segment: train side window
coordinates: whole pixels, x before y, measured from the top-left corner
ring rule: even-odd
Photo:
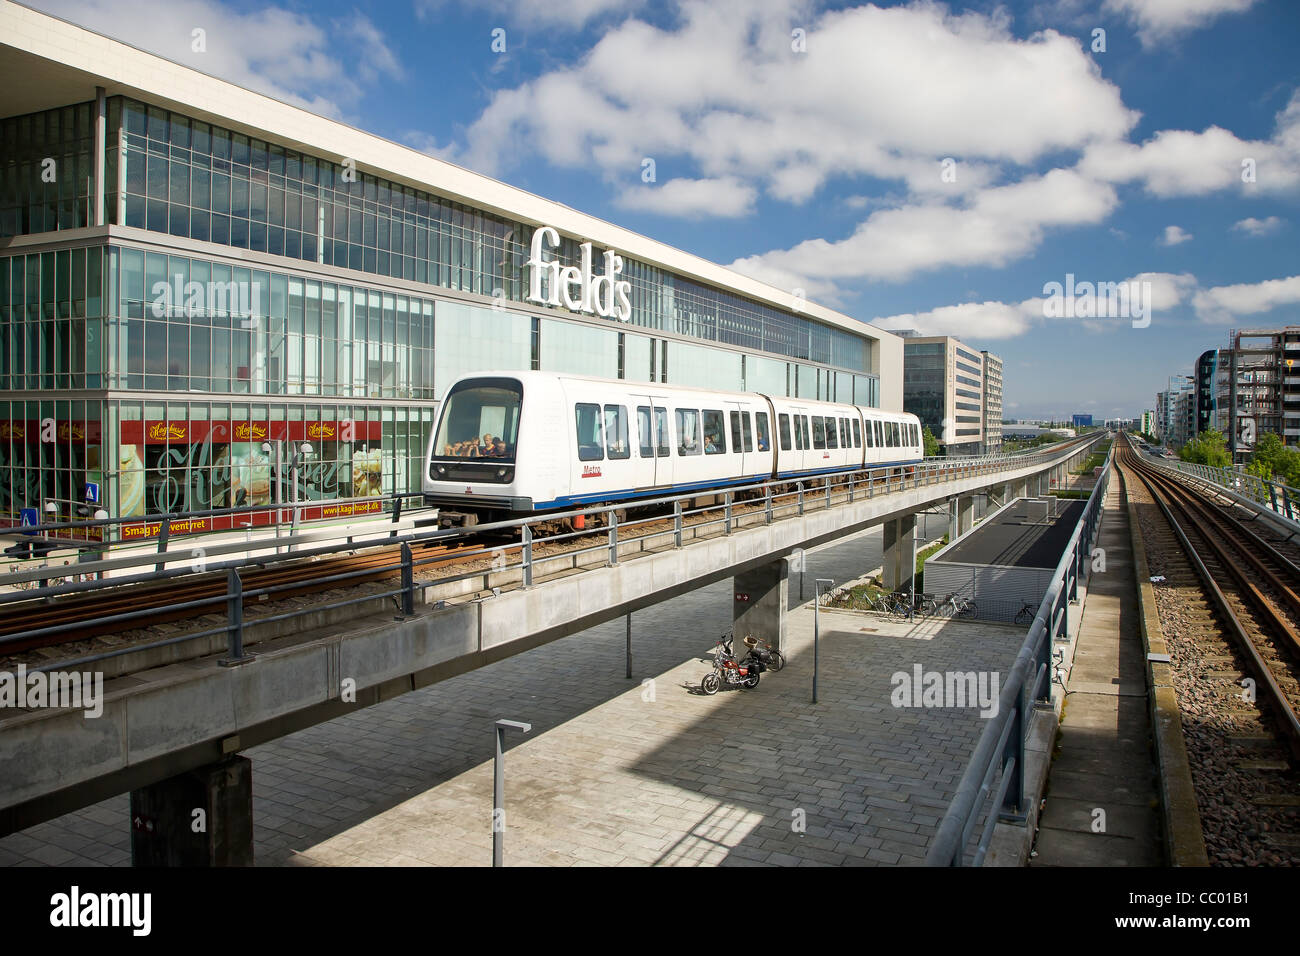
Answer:
[[[826,432],[824,419],[820,416],[812,416],[812,447],[816,450],[826,449]]]
[[[744,450],[748,453],[754,451],[753,440],[753,436],[750,413],[748,411],[741,413],[741,419],[743,431],[744,445]]]
[[[768,414],[765,412],[755,412],[755,422],[757,437],[757,448],[759,452],[767,452],[771,448],[769,432]]]
[[[850,433],[847,418],[840,418],[839,422],[840,442],[842,447],[846,448],[850,447]]]
[[[875,447],[879,448],[884,447],[883,432],[883,422],[878,420],[873,423],[873,429],[875,437]]]
[[[724,416],[721,410],[706,410],[702,412],[703,420],[704,450],[706,454],[718,454],[725,453],[727,449],[725,438]]]
[[[739,411],[732,410],[729,414],[731,437],[731,446],[733,453],[741,453],[743,449],[743,440],[740,420],[741,416]]]
[[[670,453],[669,420],[667,410],[655,405],[654,410],[656,431],[658,436],[657,451],[657,457],[668,457]]]
[[[631,450],[628,432],[628,419],[626,407],[615,405],[605,405],[604,425],[607,457],[612,460],[626,459],[630,457]]]
[[[600,405],[580,403],[576,405],[576,429],[578,449],[578,456],[581,461],[598,461],[604,459],[600,409]]]
[[[637,406],[637,414],[639,445],[639,455],[643,458],[654,457],[654,446],[651,410],[650,406]]]
[[[899,447],[899,436],[898,423],[894,422],[889,422],[890,436],[890,446],[895,448]]]
[[[794,415],[794,437],[796,450],[804,450],[806,447],[806,443],[802,420],[802,416]]]
[[[790,420],[790,416],[786,413],[780,413],[778,416],[778,426],[780,441],[780,447],[782,451],[790,451],[792,446]]]
[[[870,449],[875,447],[873,423],[869,418],[865,422],[864,434],[865,446]]]
[[[702,450],[702,443],[699,431],[699,412],[695,409],[677,409],[676,413],[678,436],[678,455],[683,456],[691,456],[700,454]]]
[[[862,446],[861,423],[857,418],[852,421],[853,442],[854,448],[861,448]]]
[[[835,417],[828,417],[825,419],[826,439],[826,448],[835,449],[839,447],[837,436],[837,423]]]

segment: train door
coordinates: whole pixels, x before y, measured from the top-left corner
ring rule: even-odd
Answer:
[[[665,396],[636,396],[639,464],[637,488],[648,488],[668,486],[673,483],[673,459],[671,454],[672,444],[669,428],[668,402]]]
[[[735,475],[742,476],[748,474],[748,465],[752,460],[752,455],[746,452],[753,452],[752,441],[752,431],[748,419],[748,412],[738,403],[727,403],[729,415],[730,451],[733,455],[731,472]],[[747,444],[745,438],[749,439]]]

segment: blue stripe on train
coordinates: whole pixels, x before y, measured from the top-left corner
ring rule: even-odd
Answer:
[[[770,479],[767,473],[763,473],[720,482],[713,480],[677,484],[651,489],[626,489],[582,495],[561,496],[549,501],[532,503],[535,510],[543,510],[576,506],[587,503],[617,501],[639,498],[664,497],[673,494],[699,489],[718,489],[762,482]],[[854,467],[778,473],[777,479],[796,479],[800,477],[812,477],[825,474],[863,470],[859,467]],[[895,467],[918,464],[919,460],[872,463],[871,468]]]

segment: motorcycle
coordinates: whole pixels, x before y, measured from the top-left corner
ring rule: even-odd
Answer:
[[[769,643],[759,640],[752,636],[746,636],[743,640],[748,652],[742,663],[753,661],[759,666],[760,673],[766,670],[779,671],[785,666],[786,660],[783,654]],[[731,634],[725,634],[722,641],[722,646],[726,653],[733,654]]]
[[[721,642],[715,650],[713,670],[701,680],[701,691],[706,695],[715,695],[724,683],[749,688],[755,687],[759,682],[762,665],[748,658],[743,662],[738,663],[733,655],[726,650]]]

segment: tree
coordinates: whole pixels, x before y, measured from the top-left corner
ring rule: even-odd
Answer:
[[[1212,429],[1204,432],[1185,444],[1179,452],[1180,459],[1191,463],[1204,464],[1220,468],[1231,465],[1231,457],[1226,448],[1226,440],[1222,433]]]
[[[1281,438],[1274,433],[1266,433],[1256,443],[1251,460],[1246,469],[1248,473],[1253,474],[1267,481],[1279,481],[1288,485],[1295,485],[1300,479],[1300,451],[1294,448],[1285,446]]]
[[[924,427],[922,434],[924,450],[924,457],[937,457],[940,453],[940,447],[938,439],[934,435],[928,425]]]

